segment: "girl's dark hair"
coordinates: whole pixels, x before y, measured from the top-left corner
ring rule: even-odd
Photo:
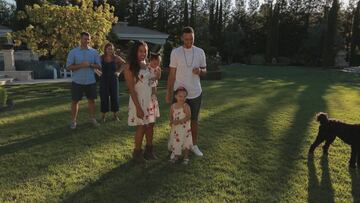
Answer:
[[[183,87],[178,87],[174,92],[175,97],[179,92],[185,92],[187,96],[188,93],[187,90]],[[177,102],[177,100],[174,96],[174,101]]]
[[[161,57],[160,53],[156,53],[152,52],[150,54],[150,61],[155,60],[159,60],[157,61],[161,62]]]
[[[180,92],[186,92],[184,93],[188,94],[187,90],[183,87],[180,87],[176,89],[174,93],[176,95]]]
[[[146,43],[143,41],[135,41],[135,42],[131,48],[128,56],[128,60],[130,71],[132,72],[133,76],[137,78],[138,80],[138,75],[140,71],[141,68],[139,63],[138,61],[137,54],[140,46],[145,46],[146,48],[148,47]]]

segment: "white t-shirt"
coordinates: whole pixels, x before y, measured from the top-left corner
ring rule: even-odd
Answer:
[[[193,99],[198,97],[201,95],[202,91],[199,75],[192,74],[192,70],[195,68],[206,67],[206,57],[203,49],[193,46],[189,49],[187,49],[182,46],[172,50],[170,60],[170,68],[176,68],[176,78],[174,86],[174,90],[181,86],[185,88],[188,92],[187,99]]]

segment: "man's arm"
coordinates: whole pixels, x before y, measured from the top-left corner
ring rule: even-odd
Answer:
[[[172,101],[172,100],[174,85],[176,78],[176,70],[178,66],[178,59],[177,59],[175,51],[173,50],[171,53],[170,57],[169,72],[167,83],[166,99],[166,103],[170,104]]]
[[[204,51],[202,50],[201,58],[200,69],[199,75],[202,76],[206,75],[207,71],[206,56]]]
[[[167,87],[166,100],[167,103],[171,103],[174,86],[175,81],[176,77],[176,68],[170,67],[167,83]]]
[[[90,63],[90,68],[97,69],[97,70],[101,70],[101,61],[99,53],[96,51],[95,56],[95,63],[91,64]]]
[[[207,72],[207,68],[205,67],[200,67],[200,70],[199,75],[202,76],[206,75]]]
[[[85,67],[85,63],[80,63],[82,64],[73,64],[68,66],[67,69],[71,71],[76,71]]]
[[[83,68],[91,66],[90,65],[90,63],[86,62],[84,62],[80,64],[75,64],[75,54],[72,52],[71,51],[68,55],[66,63],[66,68],[71,71],[76,71]]]
[[[204,51],[202,50],[201,49],[200,60],[200,67],[196,68],[193,69],[193,74],[200,75],[198,76],[202,76],[206,75],[207,71],[206,64],[206,56]]]

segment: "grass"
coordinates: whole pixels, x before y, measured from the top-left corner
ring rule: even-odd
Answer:
[[[155,146],[160,159],[149,163],[144,167],[133,165],[131,159],[134,129],[126,126],[128,97],[122,82],[120,90],[121,122],[108,122],[95,129],[88,123],[85,102],[81,104],[79,127],[75,132],[68,129],[70,103],[69,84],[50,84],[15,86],[7,87],[9,97],[15,100],[16,106],[14,111],[0,113],[0,202],[169,202],[353,202],[360,202],[360,170],[350,171],[347,166],[350,148],[337,139],[330,149],[330,157],[323,157],[318,148],[313,159],[308,158],[307,151],[316,134],[318,124],[314,122],[314,114],[319,111],[326,111],[332,116],[351,123],[360,123],[360,79],[355,75],[309,68],[281,67],[235,66],[225,68],[225,78],[221,81],[203,81],[204,97],[200,127],[200,146],[206,156],[202,158],[191,157],[190,166],[172,166],[168,163],[166,145],[169,132],[167,117],[169,106],[164,103],[164,88],[159,90],[160,106],[162,116],[156,124],[155,137]]]

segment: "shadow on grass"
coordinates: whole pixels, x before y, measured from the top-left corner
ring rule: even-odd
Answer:
[[[272,74],[267,75],[267,71],[260,73],[241,71],[238,78],[245,81],[238,84],[235,80],[227,80],[216,83],[220,86],[211,92],[205,92],[207,106],[220,105],[221,102],[209,99],[213,97],[227,96],[227,102],[233,97],[247,97],[259,95],[265,101],[255,105],[255,111],[237,114],[239,108],[247,108],[249,104],[240,103],[220,111],[201,121],[202,131],[206,127],[210,135],[200,137],[200,144],[204,147],[206,156],[217,150],[218,143],[226,142],[231,134],[236,134],[240,126],[233,126],[233,128],[214,128],[218,126],[228,126],[236,119],[242,121],[243,127],[256,133],[243,134],[230,138],[234,141],[232,150],[243,147],[246,153],[245,164],[236,162],[236,153],[226,154],[230,164],[246,172],[252,175],[259,175],[265,181],[255,184],[255,188],[248,193],[253,201],[267,200],[266,197],[271,196],[271,200],[280,201],[282,195],[289,187],[289,180],[298,160],[304,158],[301,154],[307,135],[309,124],[317,111],[325,110],[326,106],[323,96],[332,81],[310,76],[306,79],[301,76]],[[70,195],[65,197],[65,202],[92,201],[109,201],[130,202],[153,200],[162,196],[169,197],[193,200],[205,198],[201,195],[212,195],[222,188],[215,186],[206,185],[206,181],[212,182],[211,178],[221,171],[212,169],[204,175],[199,168],[170,167],[164,158],[149,164],[144,168],[135,167],[129,162],[122,164],[109,172],[104,174],[98,179]],[[275,111],[281,110],[283,103],[287,104],[294,102],[297,106],[292,123],[280,136],[280,140],[275,140],[266,126],[267,119]],[[198,160],[194,160],[194,166],[201,167],[211,167],[213,159],[209,156]],[[292,83],[292,85],[285,85],[281,87],[270,86],[263,88],[267,83],[271,84],[272,80],[282,81]],[[322,164],[323,175],[329,174],[324,179],[328,179],[326,188],[332,188],[327,164]],[[160,151],[161,156],[165,157],[166,151],[166,138],[157,139],[159,146],[164,146]],[[262,163],[255,164],[264,160],[269,163],[274,165],[270,172],[264,173]],[[255,146],[249,149],[240,140],[251,140],[250,144]],[[249,86],[242,91],[236,84]],[[272,147],[276,147],[276,154],[270,156]],[[181,186],[181,191],[174,191],[174,185]],[[39,145],[46,143],[51,138],[45,138],[45,142],[38,140]],[[186,191],[193,191],[193,196],[187,196]],[[257,196],[253,193],[266,194],[269,196]],[[309,180],[313,177],[309,166]],[[20,149],[20,145],[13,145],[14,149]],[[300,92],[295,92],[301,87],[306,87]],[[73,152],[67,152],[66,157],[71,156]],[[329,196],[328,201],[333,202],[333,197]],[[270,180],[272,184],[262,185]],[[230,197],[233,191],[226,191]],[[309,200],[314,195],[309,192]],[[102,141],[99,138],[90,142]],[[2,150],[6,153],[11,148]],[[355,176],[353,180],[353,193],[354,189]],[[24,142],[25,147],[30,144]],[[241,185],[240,181],[234,183]],[[236,87],[238,92],[233,92]],[[269,95],[273,91],[274,95]],[[217,157],[213,158],[218,161]]]
[[[76,135],[80,132],[85,134],[89,132],[93,129],[95,129],[90,123],[86,123],[86,124],[80,126],[75,130],[71,130],[67,125],[54,129],[50,130],[48,133],[42,133],[40,136],[36,136],[28,138],[28,137],[17,140],[16,139],[13,143],[0,146],[0,157],[9,154],[15,153],[19,151],[26,150],[34,147],[39,146],[45,145],[52,142],[56,142],[58,140],[62,139],[66,139],[70,136]]]
[[[257,147],[247,153],[249,157],[256,165],[251,168],[253,170],[267,181],[275,184],[264,184],[257,189],[260,190],[259,194],[271,193],[270,199],[259,199],[256,201],[273,201],[277,202],[282,200],[282,196],[290,189],[291,175],[296,168],[296,164],[298,160],[304,159],[302,152],[308,138],[308,131],[311,123],[315,116],[316,112],[323,111],[327,109],[326,103],[323,97],[333,82],[331,78],[321,78],[317,75],[303,75],[307,72],[300,70],[296,70],[290,73],[285,71],[283,74],[273,74],[277,71],[266,70],[262,72],[246,69],[250,71],[245,71],[241,75],[256,80],[264,80],[268,82],[275,81],[293,82],[292,89],[293,91],[302,86],[305,87],[298,95],[292,92],[282,93],[283,98],[280,97],[278,102],[274,102],[264,108],[260,108],[256,111],[249,114],[261,118],[265,118],[272,113],[274,108],[281,108],[281,104],[284,100],[296,105],[296,110],[293,115],[293,120],[290,125],[280,136],[280,138],[277,142],[273,142],[274,138],[270,136],[278,136],[280,135],[272,135],[266,128],[261,131],[255,130],[255,136],[248,139],[255,139]],[[266,120],[258,119],[256,126],[261,127],[265,126]],[[269,156],[275,149],[276,156],[269,160]],[[266,165],[272,169],[262,167],[262,165]],[[276,184],[276,188],[271,186]]]
[[[319,182],[317,175],[317,171],[315,166],[314,157],[310,155],[307,162],[308,168],[308,202],[330,202],[328,203],[334,202],[334,190],[332,186],[331,176],[330,175],[328,162],[328,158],[325,154],[321,158],[321,164],[320,162],[322,173],[321,179]]]
[[[359,203],[360,201],[360,169],[356,169],[356,170],[353,169],[349,169],[349,174],[351,178],[352,189],[352,193],[353,201],[355,203]]]
[[[204,181],[199,173],[199,169],[187,168],[179,168],[171,169],[164,159],[162,162],[151,163],[150,170],[146,169],[139,171],[135,168],[130,169],[128,163],[122,165],[108,173],[103,175],[100,179],[88,185],[84,188],[68,197],[64,202],[91,201],[125,201],[129,202],[148,201],[152,201],[158,199],[157,195],[169,195],[165,197],[169,199],[174,198],[186,199],[186,191],[198,192],[205,191],[212,193],[210,188],[204,182],[204,185],[196,185]],[[201,121],[201,126],[206,126],[207,130],[212,132],[212,135],[207,135],[206,139],[201,137],[201,146],[205,147],[206,151],[211,151],[216,150],[217,144],[223,142],[226,138],[227,134],[236,132],[237,128],[227,128],[219,129],[215,126],[227,125],[237,119],[245,120],[247,127],[260,127],[252,123],[260,119],[265,123],[267,114],[281,108],[282,103],[279,101],[290,101],[285,95],[291,95],[296,85],[291,87],[285,86],[279,90],[274,94],[266,97],[265,101],[271,104],[270,106],[261,105],[256,109],[260,112],[255,118],[253,112],[248,115],[236,115],[237,109],[249,107],[241,103],[219,111]],[[195,164],[201,163],[206,165],[211,163],[211,159],[205,157],[200,160],[194,160]],[[194,170],[193,180],[182,176],[188,170]],[[178,183],[183,190],[168,194],[171,190],[172,192]],[[257,140],[254,142],[261,142],[261,140],[267,133],[260,135],[256,138],[249,138]],[[252,160],[257,153],[254,151],[249,153],[247,159]],[[194,200],[200,198],[201,194],[196,194],[190,199]],[[220,171],[211,170],[211,178]],[[248,91],[247,97],[257,93],[254,91]],[[211,98],[212,94],[218,93],[215,91],[205,97]],[[161,140],[159,144],[165,146],[165,140]],[[234,143],[239,147],[243,144],[241,143]],[[138,171],[135,173],[128,172],[132,170]],[[210,102],[206,105],[210,106],[214,103]],[[190,182],[181,182],[184,179]],[[244,137],[249,135],[238,135]],[[151,187],[146,187],[149,183]],[[245,96],[246,92],[241,94]],[[233,138],[238,142],[237,138]],[[237,163],[231,163],[236,165]]]

